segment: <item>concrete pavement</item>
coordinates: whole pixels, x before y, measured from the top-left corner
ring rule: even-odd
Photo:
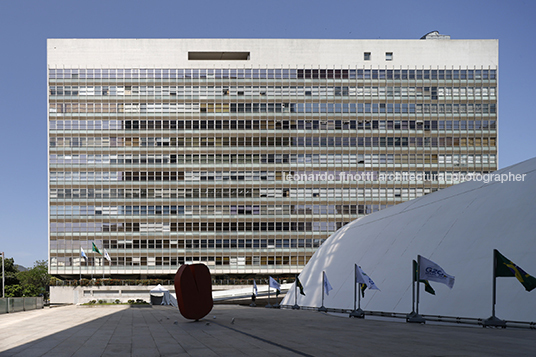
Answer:
[[[175,308],[162,306],[144,307],[130,307],[122,305],[87,307],[68,306],[0,315],[0,356],[145,356],[353,356],[536,356],[536,331],[525,329],[485,329],[481,327],[465,326],[408,324],[402,321],[390,321],[369,318],[355,319],[310,311],[283,310],[224,305],[216,305],[210,315],[198,322],[185,320]]]

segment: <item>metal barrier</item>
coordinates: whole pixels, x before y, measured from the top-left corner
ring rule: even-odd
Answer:
[[[462,324],[477,325],[485,327],[483,323],[485,319],[481,318],[458,317],[437,315],[421,315],[424,319],[428,321],[440,322],[454,324]],[[365,315],[372,316],[395,318],[406,319],[408,314],[406,313],[375,311],[364,311]],[[506,324],[506,327],[510,327],[532,329],[536,329],[536,322],[512,321],[505,320]],[[353,311],[349,309],[331,308],[327,308],[327,312],[345,314],[349,314]],[[299,306],[301,310],[307,310],[318,311],[318,307]],[[281,305],[281,309],[292,309],[293,305]]]
[[[43,297],[11,297],[9,298],[0,298],[0,314],[9,313],[39,309],[42,309],[44,306],[44,301]]]

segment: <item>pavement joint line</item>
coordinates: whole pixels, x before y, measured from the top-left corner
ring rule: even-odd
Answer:
[[[309,357],[315,357],[312,355],[310,355],[300,351],[291,348],[277,343],[249,333],[241,331],[237,329],[222,324],[217,322],[210,322],[224,328],[225,328],[244,335],[258,340],[278,347],[299,355]]]

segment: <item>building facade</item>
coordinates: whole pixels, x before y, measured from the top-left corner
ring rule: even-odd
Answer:
[[[170,276],[181,264],[207,263],[213,275],[298,274],[326,237],[354,219],[465,180],[473,173],[485,173],[497,170],[497,98],[498,44],[496,40],[453,40],[432,34],[419,40],[181,39],[48,39],[49,264],[51,274],[64,277],[94,276],[131,277]]]

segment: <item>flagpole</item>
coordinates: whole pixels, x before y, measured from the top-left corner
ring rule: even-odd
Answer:
[[[267,308],[272,308],[270,294],[270,282],[269,280],[268,289],[268,304],[264,307]]]
[[[416,291],[416,311],[415,311],[417,315],[419,314],[419,310],[420,294],[420,284],[417,284]],[[420,280],[420,268],[421,264],[420,259],[420,255],[418,255],[418,262],[417,275],[417,279]]]
[[[360,307],[360,301],[361,295],[360,297],[359,292],[361,289],[361,283],[357,283],[357,264],[354,264],[354,283],[353,281],[354,289],[354,307],[353,311],[349,314],[349,317],[362,318],[364,318],[364,312]],[[358,301],[358,309],[356,309],[356,298]]]
[[[496,298],[496,260],[497,262],[496,255],[496,251],[494,248],[493,257],[493,278],[492,287],[493,291],[492,300],[492,318],[496,318],[495,312]]]
[[[322,272],[322,303],[320,308],[318,308],[318,311],[321,312],[327,312],[327,308],[324,305],[324,292],[325,288],[324,277],[325,274],[323,270]]]
[[[493,267],[492,271],[493,275],[492,288],[492,316],[487,319],[483,321],[483,327],[487,327],[489,326],[506,328],[506,322],[496,317],[495,313],[496,297],[496,279],[497,257],[498,252],[495,248],[493,251]]]
[[[426,320],[420,315],[419,314],[419,307],[420,277],[421,257],[422,256],[418,255],[417,260],[417,272],[416,303],[416,307],[415,311],[406,316],[406,322],[415,323],[425,323]],[[414,275],[413,274],[412,280],[414,279]]]
[[[413,263],[416,261],[412,261],[412,309],[412,313],[415,313],[415,284],[417,280],[417,285],[418,283],[419,277],[415,278],[416,271],[415,270],[414,264]],[[417,273],[418,275],[418,271],[417,269]]]

